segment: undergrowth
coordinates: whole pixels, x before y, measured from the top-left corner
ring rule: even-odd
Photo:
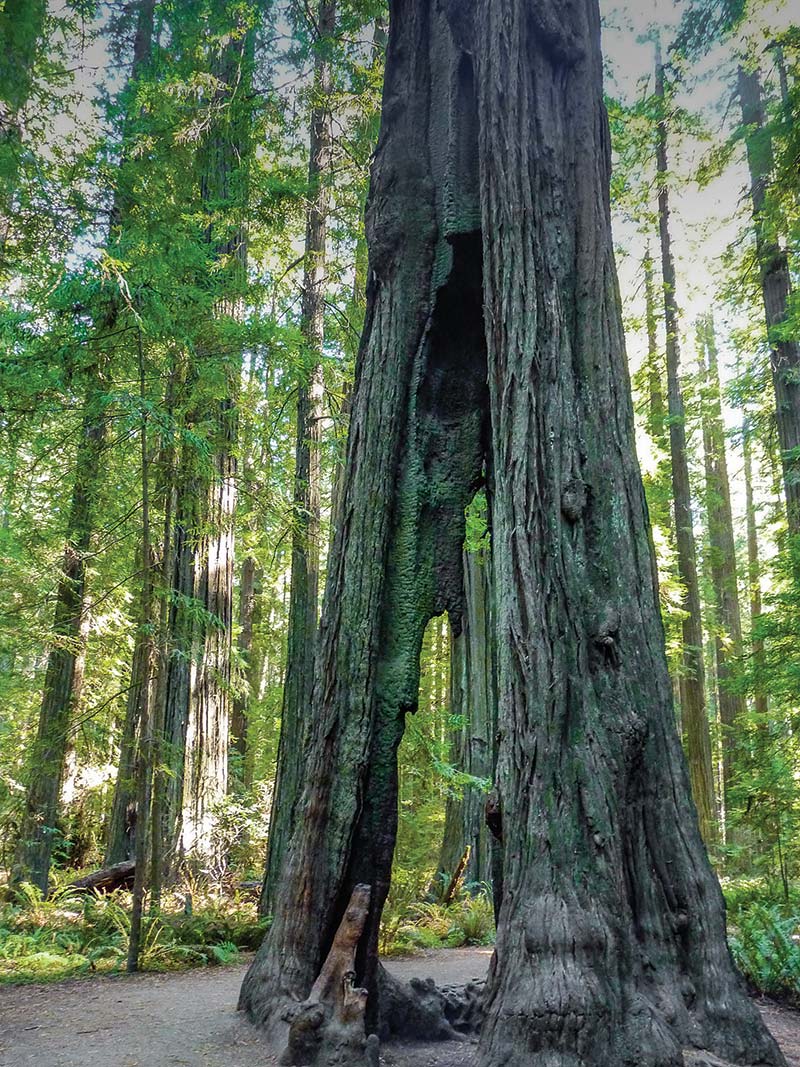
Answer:
[[[382,918],[380,951],[385,956],[408,954],[420,949],[461,947],[493,944],[495,931],[493,906],[490,887],[481,884],[464,888],[453,902],[409,900],[400,895],[390,897]]]
[[[728,940],[735,961],[753,992],[786,1000],[795,1005],[800,1004],[800,898],[791,892],[787,898],[761,879],[740,879],[722,882],[728,910]]]
[[[125,969],[130,923],[130,894],[121,890],[106,896],[78,891],[58,883],[46,899],[31,885],[22,886],[13,902],[0,904],[0,983],[55,980],[76,975],[119,972]],[[186,909],[186,885],[166,896],[162,910],[145,918],[141,959],[142,970],[162,971],[235,962],[241,952],[257,949],[269,923],[257,917],[255,901],[235,892],[210,889],[191,884],[192,908]],[[729,943],[736,963],[754,992],[780,998],[800,1006],[800,896],[777,894],[762,880],[723,881],[728,910]],[[495,931],[491,888],[483,884],[465,886],[452,903],[445,903],[416,884],[398,879],[383,914],[380,949],[383,956],[409,954],[419,950],[493,944]]]
[[[26,884],[19,889],[13,902],[0,905],[0,983],[55,980],[90,973],[113,973],[125,969],[130,927],[131,898],[129,892],[119,891],[106,895],[76,891],[67,885],[55,886],[46,900],[34,886]],[[164,971],[200,965],[228,964],[237,960],[240,950],[255,950],[265,935],[266,922],[257,918],[255,903],[235,895],[193,894],[194,905],[188,915],[185,910],[185,895],[178,892],[168,895],[160,912],[145,916],[139,967],[144,970]]]

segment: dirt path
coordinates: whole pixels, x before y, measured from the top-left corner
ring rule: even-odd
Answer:
[[[0,987],[0,1066],[5,1067],[234,1067],[274,1067],[276,1061],[253,1028],[234,1010],[245,965],[176,974],[106,977],[35,986]],[[489,949],[464,949],[424,953],[411,959],[390,961],[388,966],[398,977],[431,976],[441,985],[458,984],[484,975],[490,958]],[[390,1046],[382,1053],[384,1067],[469,1067],[474,1061],[474,1045]],[[766,1003],[761,1008],[769,1025],[784,1050],[790,1067],[800,1067],[800,1015]]]

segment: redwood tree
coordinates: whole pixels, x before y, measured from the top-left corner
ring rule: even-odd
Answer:
[[[704,1049],[741,1065],[784,1062],[734,971],[726,945],[722,897],[704,851],[673,716],[646,511],[638,466],[610,229],[608,128],[603,107],[599,14],[596,1],[394,0],[381,125],[369,206],[370,282],[367,321],[357,370],[341,528],[337,529],[324,608],[303,799],[276,902],[274,923],[243,984],[240,1005],[277,1037],[309,993],[346,910],[351,928],[365,904],[364,882],[373,887],[355,961],[357,980],[369,990],[368,1024],[376,1018],[377,931],[388,885],[396,821],[396,754],[405,716],[416,709],[420,644],[427,619],[446,609],[456,621],[463,610],[460,574],[465,505],[489,461],[499,689],[498,813],[502,815],[504,891],[478,1061],[485,1067],[505,1065],[680,1067],[684,1048]]]
[[[263,913],[270,913],[293,824],[301,784],[301,753],[312,683],[318,618],[321,502],[321,445],[324,410],[324,387],[322,361],[326,285],[326,242],[331,200],[330,172],[333,141],[331,102],[332,82],[331,39],[336,28],[336,0],[321,0],[317,8],[313,106],[310,121],[309,192],[306,228],[302,315],[302,329],[311,364],[307,380],[301,380],[298,386],[294,500],[296,526],[293,534],[291,584],[287,657],[273,807],[271,813],[266,868],[260,908]]]

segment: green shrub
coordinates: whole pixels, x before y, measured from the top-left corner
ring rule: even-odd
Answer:
[[[797,916],[784,917],[780,907],[755,904],[740,911],[730,926],[729,939],[731,950],[737,965],[753,988],[761,993],[800,1001],[800,945],[799,938],[800,920]]]
[[[79,893],[60,886],[46,901],[33,886],[23,886],[13,902],[0,907],[0,982],[57,979],[90,972],[112,972],[125,968],[130,930],[131,894],[121,891],[107,895]],[[200,897],[191,915],[183,912],[183,890],[168,895],[159,914],[144,916],[140,960],[142,969],[164,971],[188,966],[233,963],[240,951],[258,948],[268,924],[257,917],[255,905],[236,896]]]

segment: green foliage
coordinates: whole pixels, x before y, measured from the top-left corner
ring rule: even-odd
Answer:
[[[25,882],[18,891],[15,900],[0,907],[0,982],[57,980],[69,976],[125,970],[130,930],[130,894],[120,891],[107,895],[81,893],[63,884],[45,900],[37,888]],[[234,897],[201,896],[188,916],[182,909],[182,894],[176,891],[158,914],[144,918],[140,967],[146,970],[163,971],[190,966],[227,964],[236,961],[241,950],[253,951],[260,945],[268,924],[256,916],[254,902]]]
[[[731,925],[729,942],[735,962],[750,984],[757,992],[768,995],[789,998],[794,1001],[800,1000],[800,917],[796,914],[786,917],[779,907],[753,903],[748,909],[740,911]]]
[[[475,887],[475,893],[462,892],[457,900],[449,904],[426,901],[407,901],[400,905],[398,896],[388,905],[383,917],[381,931],[381,951],[384,955],[407,954],[421,949],[446,948],[492,944],[494,939],[494,912],[490,888],[486,886]]]

